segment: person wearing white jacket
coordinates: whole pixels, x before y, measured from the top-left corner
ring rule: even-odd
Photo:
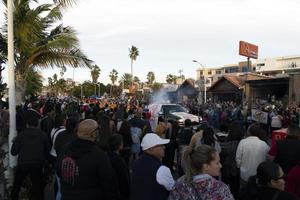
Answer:
[[[266,142],[262,141],[258,136],[263,131],[259,130],[262,129],[256,124],[252,124],[248,129],[247,134],[249,135],[246,139],[241,140],[237,148],[236,156],[236,160],[237,166],[240,170],[241,185],[243,185],[248,181],[249,177],[254,175],[256,174],[257,166],[262,162],[266,160],[268,151],[270,147],[268,146]]]

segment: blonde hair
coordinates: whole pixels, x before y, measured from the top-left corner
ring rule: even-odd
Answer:
[[[206,145],[201,145],[194,148],[193,148],[189,146],[184,150],[182,158],[182,163],[183,169],[185,173],[184,180],[189,184],[191,184],[194,176],[202,172],[204,164],[208,164],[215,159],[216,151],[215,149],[210,146]]]

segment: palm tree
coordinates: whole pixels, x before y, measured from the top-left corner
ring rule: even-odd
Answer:
[[[43,83],[43,76],[38,72],[31,69],[28,73],[26,79],[26,85],[27,85],[25,94],[27,95],[31,94],[33,95],[37,95],[42,91]]]
[[[150,71],[149,73],[148,71],[147,78],[147,83],[148,85],[152,85],[155,80],[155,77],[154,72]]]
[[[57,89],[60,95],[64,94],[66,91],[67,87],[67,83],[65,79],[62,78],[58,80],[56,84]]]
[[[136,76],[134,76],[133,81],[134,79],[134,84],[138,85],[142,84],[141,83],[140,79]]]
[[[30,70],[41,69],[52,67],[52,68],[56,67],[61,68],[65,66],[78,67],[90,67],[91,62],[80,49],[79,41],[73,28],[61,24],[54,27],[57,24],[62,20],[62,15],[61,8],[74,4],[77,0],[53,0],[53,4],[43,4],[31,9],[30,4],[36,0],[14,0],[15,9],[13,14],[14,16],[14,36],[15,56],[16,90],[16,104],[20,104],[24,97],[26,85],[26,78]],[[7,22],[6,20],[2,35],[3,38],[7,38]]]
[[[112,94],[112,88],[114,85],[114,84],[118,77],[118,73],[114,68],[110,73],[109,77],[110,77],[112,84],[110,90],[110,97]]]
[[[133,46],[129,49],[129,56],[131,60],[131,77],[135,77],[133,75],[133,61],[136,61],[137,56],[139,56],[139,51],[137,47]],[[134,82],[133,78],[132,80],[131,78],[131,86],[133,86]]]
[[[94,65],[93,65],[91,69],[91,73],[92,81],[95,85],[94,95],[95,94],[96,94],[97,81],[100,75],[101,71],[102,70],[98,67],[100,66]]]
[[[132,79],[132,78],[131,74],[127,73],[124,73],[121,77],[119,81],[119,84],[123,86],[123,88],[127,88],[128,89],[131,83]]]
[[[170,84],[173,84],[171,83],[175,84],[176,82],[177,76],[176,75],[168,74],[166,78],[166,82]]]

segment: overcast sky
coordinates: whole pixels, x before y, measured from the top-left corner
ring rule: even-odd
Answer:
[[[206,66],[214,67],[246,60],[246,58],[238,55],[238,46],[239,40],[244,40],[259,46],[259,58],[267,58],[279,56],[300,55],[300,28],[299,24],[300,14],[300,1],[296,0],[80,0],[77,5],[65,11],[63,23],[74,27],[78,32],[82,48],[88,57],[93,60],[101,69],[100,82],[109,83],[109,73],[114,67],[119,73],[119,77],[125,72],[130,73],[129,49],[133,44],[139,49],[140,55],[134,63],[134,75],[138,76],[142,81],[146,81],[146,75],[150,70],[155,73],[157,81],[164,82],[167,74],[174,74],[179,75],[178,70],[182,69],[186,77],[196,78],[197,63],[192,63],[193,58]],[[89,69],[75,69],[75,81],[91,80]],[[47,70],[43,72],[45,79],[55,72],[59,74],[59,70]],[[65,74],[65,78],[72,78],[74,71],[70,69]]]

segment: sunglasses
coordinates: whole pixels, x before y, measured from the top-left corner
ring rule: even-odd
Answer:
[[[286,179],[286,175],[284,173],[282,176],[275,179],[273,180],[275,180],[278,181],[276,180]]]

